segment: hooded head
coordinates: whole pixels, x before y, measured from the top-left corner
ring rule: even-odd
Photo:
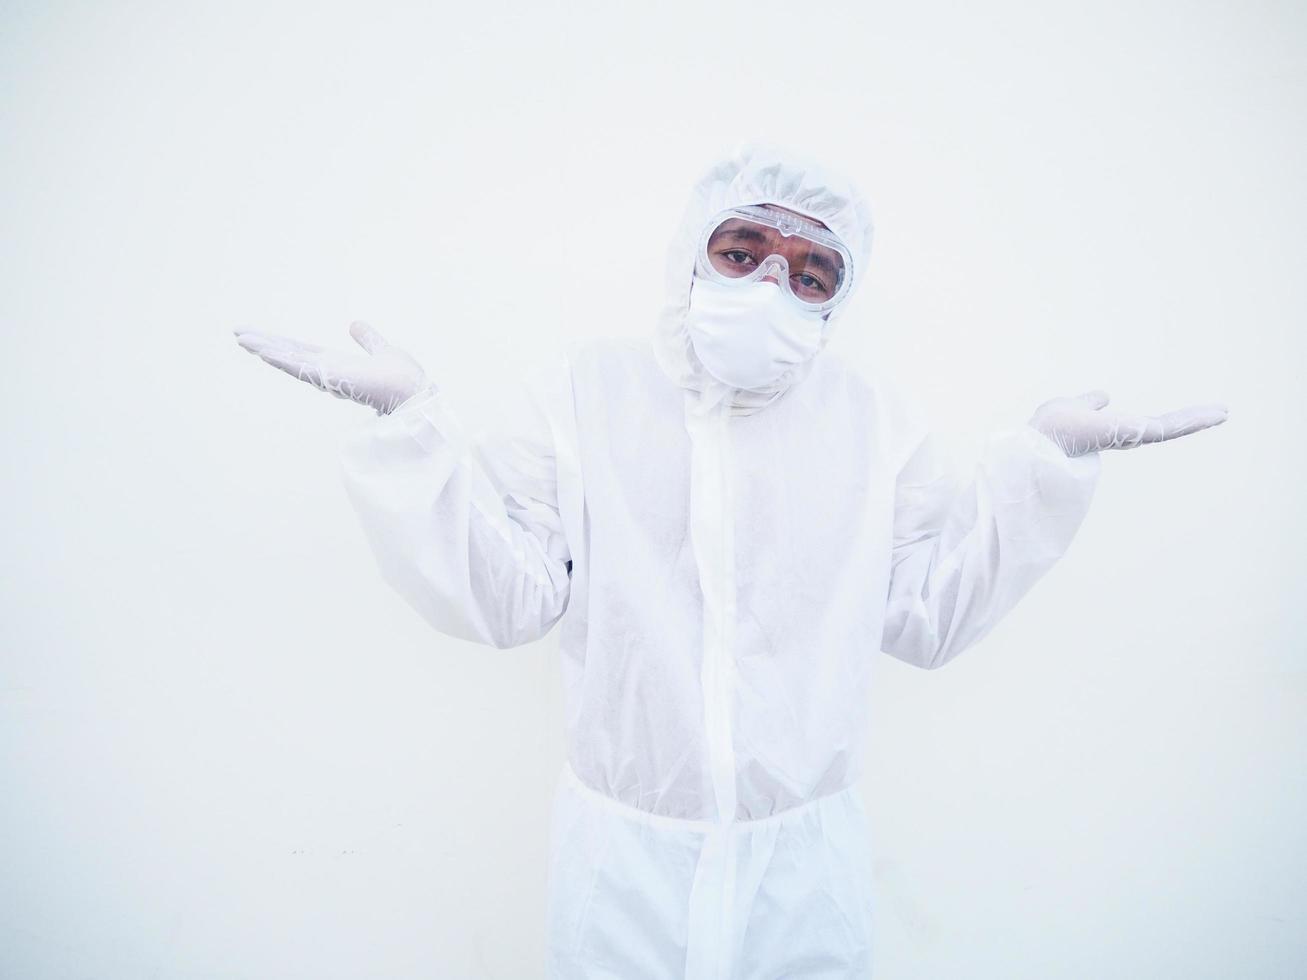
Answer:
[[[865,276],[872,235],[870,208],[848,180],[790,153],[749,144],[710,169],[696,185],[669,251],[667,270],[667,297],[656,332],[655,349],[662,368],[678,385],[700,393],[700,404],[707,407],[729,399],[732,414],[749,414],[769,404],[808,374],[817,355],[793,366],[763,389],[747,391],[730,387],[709,375],[696,355],[686,323],[699,243],[710,221],[725,209],[745,205],[772,204],[818,221],[839,237],[852,256],[850,297]],[[835,322],[847,306],[848,296],[828,315],[822,329],[819,350],[826,345]]]

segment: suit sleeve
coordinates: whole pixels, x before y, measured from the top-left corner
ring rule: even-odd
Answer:
[[[1055,443],[1029,425],[990,434],[970,478],[961,478],[945,466],[935,436],[927,433],[909,442],[909,450],[896,478],[891,573],[881,650],[899,659],[926,669],[938,668],[984,637],[1066,550],[1086,515],[1102,467],[1098,453],[1069,459]]]
[[[569,598],[571,557],[559,511],[553,419],[570,410],[570,374],[564,359],[536,370],[510,398],[503,425],[491,433],[473,434],[462,422],[445,394],[437,390],[411,399],[393,413],[370,422],[347,435],[340,456],[341,475],[383,579],[436,630],[458,638],[506,649],[542,638],[563,615]]]

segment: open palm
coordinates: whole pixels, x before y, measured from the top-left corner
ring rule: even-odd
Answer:
[[[1095,390],[1078,396],[1055,398],[1040,405],[1028,423],[1054,441],[1069,458],[1108,449],[1130,449],[1144,444],[1170,440],[1224,423],[1229,411],[1222,405],[1200,405],[1169,412],[1159,416],[1132,415],[1104,410],[1110,398],[1106,392]]]
[[[362,322],[354,322],[349,332],[366,353],[360,354],[332,350],[284,337],[243,330],[235,331],[237,343],[269,364],[334,396],[351,400],[371,407],[380,415],[388,414],[413,395],[433,388],[422,367],[411,355],[387,342],[375,329]]]

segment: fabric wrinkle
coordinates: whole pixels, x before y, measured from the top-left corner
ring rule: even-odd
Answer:
[[[341,450],[341,476],[383,577],[435,630],[474,643],[506,648],[532,642],[558,628],[566,758],[555,796],[547,911],[550,976],[775,980],[780,976],[866,977],[872,949],[870,854],[856,780],[866,745],[871,660],[878,651],[921,669],[938,669],[986,636],[1066,551],[1087,511],[1100,473],[1097,454],[1069,459],[1043,434],[1026,424],[991,436],[970,473],[952,473],[918,415],[889,383],[852,368],[827,346],[846,304],[830,313],[818,352],[758,391],[736,391],[708,374],[696,356],[684,321],[702,223],[736,205],[775,204],[821,222],[847,246],[854,285],[864,280],[872,233],[869,209],[847,180],[765,148],[749,147],[716,165],[697,184],[668,254],[666,298],[653,336],[640,341],[601,339],[575,342],[506,394],[524,402],[493,432],[466,430],[444,392],[418,397],[349,434]]]

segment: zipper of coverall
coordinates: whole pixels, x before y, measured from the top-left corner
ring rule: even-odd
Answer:
[[[734,497],[730,476],[729,432],[730,416],[728,402],[705,414],[693,413],[686,415],[693,429],[693,474],[700,491],[694,495],[701,508],[694,516],[694,543],[700,554],[700,571],[704,605],[704,640],[701,680],[710,775],[716,806],[716,821],[705,837],[692,888],[691,933],[687,951],[687,976],[695,979],[729,977],[733,942],[736,841],[732,828],[737,800],[731,718],[735,680],[733,650],[735,602],[734,587]]]
[[[736,767],[733,740],[733,717],[736,683],[735,635],[736,609],[735,542],[735,505],[731,449],[731,415],[728,402],[720,417],[721,542],[721,595],[723,600],[721,612],[722,629],[719,651],[722,669],[719,678],[724,770],[730,786],[719,803],[719,816],[724,837],[722,911],[719,936],[719,974],[728,979],[733,973],[733,944],[737,835],[731,831],[736,818],[737,798]]]
[[[725,825],[734,822],[737,801],[732,730],[732,717],[735,671],[733,651],[735,602],[734,575],[733,495],[730,478],[729,438],[729,405],[719,405],[708,421],[701,459],[711,471],[713,510],[704,516],[711,532],[704,543],[711,548],[708,563],[712,577],[711,592],[704,592],[709,605],[703,671],[703,685],[710,765],[718,823]]]

